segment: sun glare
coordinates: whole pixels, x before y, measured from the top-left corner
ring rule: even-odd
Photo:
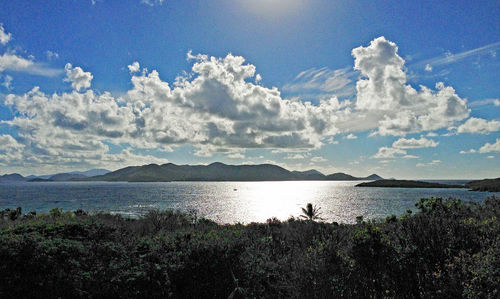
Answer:
[[[254,13],[260,15],[270,17],[275,17],[286,16],[293,13],[298,11],[305,1],[301,0],[240,0],[245,8]]]

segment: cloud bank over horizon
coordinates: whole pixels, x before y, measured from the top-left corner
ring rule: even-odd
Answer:
[[[434,88],[421,85],[416,89],[409,84],[404,60],[398,53],[397,44],[379,36],[367,45],[353,48],[354,70],[360,74],[355,83],[355,92],[351,98],[341,100],[336,96],[325,97],[315,104],[296,97],[284,98],[278,87],[264,87],[261,82],[262,78],[254,65],[247,63],[244,57],[230,54],[220,58],[202,54],[186,54],[193,65],[188,74],[179,76],[171,83],[162,80],[158,71],[141,69],[139,60],[127,66],[131,76],[132,88],[120,96],[91,89],[93,74],[69,63],[65,64],[65,81],[71,84],[73,91],[48,94],[36,86],[30,91],[23,94],[10,93],[4,96],[4,104],[13,111],[14,119],[0,122],[15,129],[18,136],[0,135],[0,165],[12,167],[52,167],[63,165],[95,166],[112,168],[149,163],[164,163],[168,160],[142,151],[147,150],[171,152],[184,145],[194,146],[196,156],[207,157],[221,153],[231,158],[244,159],[246,150],[260,149],[284,153],[290,159],[299,155],[310,158],[315,163],[328,161],[322,157],[312,157],[308,152],[320,149],[326,144],[332,144],[337,136],[344,133],[346,140],[358,139],[354,133],[367,132],[372,136],[396,136],[400,138],[389,147],[381,147],[372,157],[378,159],[419,158],[407,153],[409,149],[436,147],[440,143],[424,137],[405,139],[406,134],[431,133],[439,129],[456,128],[456,133],[476,133],[485,134],[499,130],[498,122],[469,117],[471,111],[465,98],[458,95],[453,87],[437,81]],[[288,85],[287,89],[300,88],[315,88],[330,92],[343,89],[350,81],[342,77],[348,70],[338,72],[325,69],[316,69],[298,75],[309,79],[309,85],[297,86]],[[0,72],[6,69],[19,70],[31,68],[32,61],[7,53],[0,57]],[[0,27],[0,41],[7,43],[11,37]],[[488,148],[480,152],[498,152],[498,144],[487,144]],[[325,74],[336,78],[329,81],[324,78]]]

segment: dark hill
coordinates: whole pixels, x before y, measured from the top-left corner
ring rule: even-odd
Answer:
[[[483,191],[496,192],[500,192],[500,178],[495,178],[497,179],[486,179],[482,180],[472,181],[466,184],[466,188],[467,187],[474,191]]]
[[[255,165],[245,165],[237,166],[220,163],[213,163],[209,165],[178,165],[170,163],[162,165],[153,164],[142,166],[128,167],[100,176],[90,178],[91,180],[122,181],[258,181],[289,180],[293,178],[289,171],[281,167],[269,164]]]
[[[435,183],[424,182],[420,181],[404,180],[377,180],[377,181],[361,183],[355,186],[358,187],[384,187],[417,188],[464,188],[464,185],[454,185]]]
[[[80,179],[88,177],[86,176],[81,174],[67,173],[58,173],[60,174],[56,174],[50,177],[48,180],[55,181],[66,181]]]
[[[347,181],[360,180],[360,179],[350,175],[343,173],[336,173],[328,175],[326,177],[327,180],[343,181]]]
[[[16,173],[12,173],[14,174],[6,174],[2,176],[0,176],[0,182],[22,182],[27,180],[21,175]]]
[[[53,181],[49,179],[45,179],[40,177],[34,177],[36,178],[29,179],[28,182],[51,182]]]
[[[116,171],[86,179],[86,180],[103,181],[123,181],[148,182],[155,181],[266,181],[301,180],[364,180],[367,178],[358,178],[345,174],[337,174],[326,176],[315,170],[303,171],[305,172],[295,171],[291,172],[279,166],[270,164],[250,165],[228,165],[218,162],[207,165],[178,165],[171,163],[160,165],[152,164],[141,166],[132,166],[120,169]]]
[[[367,180],[382,180],[384,179],[376,174],[373,174],[365,178]]]
[[[77,174],[82,175],[86,177],[90,177],[99,175],[103,175],[109,173],[110,171],[106,169],[90,169],[92,170],[82,171],[78,171],[70,172],[70,174]]]
[[[322,173],[314,169],[310,169],[312,170],[304,171],[292,171],[292,175],[293,173],[297,179],[302,180],[325,180],[326,176]]]

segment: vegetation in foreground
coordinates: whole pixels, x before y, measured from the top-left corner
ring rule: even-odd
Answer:
[[[4,211],[0,220],[0,298],[225,298],[498,298],[500,294],[500,198],[490,197],[481,205],[437,198],[423,199],[416,203],[420,211],[413,216],[410,211],[401,217],[391,216],[384,221],[366,222],[359,216],[353,225],[317,222],[319,210],[311,206],[304,209],[305,220],[292,219],[282,222],[272,218],[265,223],[218,225],[211,221],[197,218],[195,213],[188,214],[171,211],[153,211],[139,219],[130,219],[108,214],[87,215],[84,211],[66,212],[54,208],[49,214],[37,215],[31,213],[22,215],[20,210]]]

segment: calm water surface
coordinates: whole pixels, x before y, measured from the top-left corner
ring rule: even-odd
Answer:
[[[355,217],[362,215],[367,219],[382,218],[392,214],[401,215],[408,209],[415,210],[414,203],[423,197],[459,198],[465,201],[479,202],[492,195],[500,196],[500,193],[474,192],[463,189],[437,189],[383,188],[353,187],[360,182],[296,181],[284,182],[179,182],[145,183],[110,182],[51,182],[7,184],[0,184],[0,209],[22,206],[24,212],[35,210],[39,212],[46,212],[55,207],[71,210],[82,209],[90,211],[104,211],[136,217],[152,209],[176,209],[184,211],[195,210],[201,216],[223,223],[237,223],[262,222],[271,217],[285,220],[291,216],[298,216],[305,205],[309,202],[321,207],[322,217],[329,221],[351,223],[355,221]]]

